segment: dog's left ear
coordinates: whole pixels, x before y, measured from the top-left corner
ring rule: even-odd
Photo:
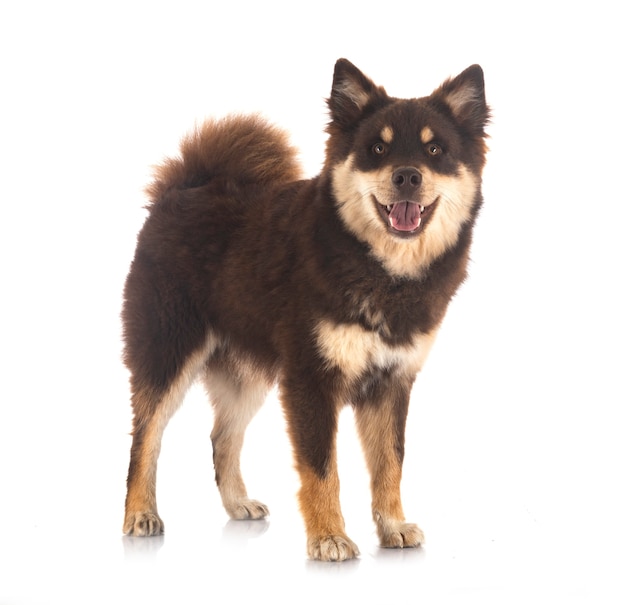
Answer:
[[[356,67],[346,59],[339,59],[335,65],[333,81],[331,92],[328,102],[332,123],[342,129],[349,129],[365,115],[387,100],[388,96],[383,88],[376,85]]]
[[[448,106],[454,117],[463,127],[474,134],[484,135],[484,129],[489,120],[489,109],[486,102],[483,69],[478,65],[472,65],[457,76],[444,82],[441,87],[433,93],[432,98],[440,100]]]

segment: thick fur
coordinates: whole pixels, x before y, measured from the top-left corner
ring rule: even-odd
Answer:
[[[216,414],[212,435],[216,480],[226,511],[234,519],[260,519],[268,514],[267,506],[248,497],[238,464],[245,430],[273,383],[278,382],[301,483],[299,498],[307,533],[308,556],[322,560],[343,560],[358,556],[358,548],[346,535],[340,505],[335,440],[339,409],[351,403],[371,476],[372,514],[382,547],[417,547],[424,539],[419,527],[405,521],[400,496],[406,414],[413,382],[428,353],[451,298],[465,277],[473,226],[482,201],[480,186],[486,150],[484,129],[488,119],[481,68],[472,66],[425,98],[404,100],[391,97],[343,58],[336,63],[329,103],[330,117],[325,167],[317,178],[301,181],[299,165],[285,134],[259,118],[235,116],[207,123],[183,140],[180,157],[161,165],[149,190],[151,201],[125,288],[124,310],[125,360],[130,370],[134,421],[124,532],[140,536],[160,534],[164,527],[156,505],[156,473],[162,433],[194,380],[203,379]]]

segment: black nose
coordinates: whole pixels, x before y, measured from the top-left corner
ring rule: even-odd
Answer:
[[[422,181],[422,175],[415,167],[402,167],[395,170],[392,176],[393,184],[401,195],[411,196],[420,186]]]

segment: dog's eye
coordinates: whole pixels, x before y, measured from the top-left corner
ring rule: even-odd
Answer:
[[[382,143],[378,143],[374,144],[372,148],[373,153],[377,155],[381,155],[385,153],[386,149],[386,146]]]
[[[433,143],[429,143],[427,146],[427,150],[430,156],[436,156],[440,155],[443,151],[441,147],[437,144]]]

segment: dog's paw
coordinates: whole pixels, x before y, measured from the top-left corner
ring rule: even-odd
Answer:
[[[357,545],[344,535],[331,535],[318,537],[309,538],[307,545],[307,552],[309,557],[314,560],[327,561],[342,561],[355,558],[360,554]]]
[[[421,529],[415,524],[394,520],[378,520],[378,533],[381,547],[386,548],[406,548],[417,547],[424,543],[424,535]]]
[[[267,506],[259,501],[245,498],[242,498],[231,503],[225,504],[225,508],[231,519],[240,520],[256,520],[263,519],[269,515],[269,510]]]
[[[156,512],[149,511],[145,512],[127,513],[123,530],[127,535],[134,536],[143,537],[159,535],[164,532],[164,523]]]

